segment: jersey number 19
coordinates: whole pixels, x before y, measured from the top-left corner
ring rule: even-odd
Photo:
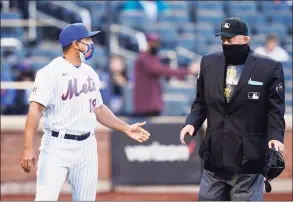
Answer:
[[[94,112],[96,105],[96,99],[92,99],[94,100],[90,99],[89,101],[90,107],[90,113]]]

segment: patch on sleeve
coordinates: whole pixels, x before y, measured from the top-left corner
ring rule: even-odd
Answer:
[[[38,88],[38,87],[39,86],[35,85],[32,90],[32,94],[35,94],[33,95],[37,94]]]
[[[199,68],[199,70],[197,74],[197,79],[201,78],[200,77],[200,72],[201,68]]]
[[[276,91],[278,92],[282,92],[284,90],[283,85],[283,83],[280,83],[276,85]]]

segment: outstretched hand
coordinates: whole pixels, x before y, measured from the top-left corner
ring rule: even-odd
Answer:
[[[128,136],[135,140],[139,142],[144,142],[148,140],[150,136],[149,132],[148,132],[141,127],[146,124],[145,120],[144,122],[132,124],[125,132]]]

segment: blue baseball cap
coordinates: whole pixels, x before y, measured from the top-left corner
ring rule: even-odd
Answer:
[[[84,38],[88,38],[96,36],[100,31],[94,31],[90,32],[84,24],[80,23],[73,23],[75,24],[70,24],[65,27],[61,32],[59,36],[59,41],[61,45],[63,48],[69,45],[74,41],[77,40],[77,41]]]

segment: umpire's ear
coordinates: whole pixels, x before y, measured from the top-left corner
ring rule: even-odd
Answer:
[[[245,43],[249,43],[250,41],[250,37],[248,36],[244,36],[244,39]]]

